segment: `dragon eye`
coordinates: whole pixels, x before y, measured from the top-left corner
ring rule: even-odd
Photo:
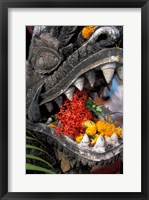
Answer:
[[[48,74],[50,73],[57,68],[60,63],[62,58],[59,55],[56,51],[53,50],[55,49],[45,48],[47,47],[43,47],[39,49],[35,56],[34,67],[37,72],[44,74]]]

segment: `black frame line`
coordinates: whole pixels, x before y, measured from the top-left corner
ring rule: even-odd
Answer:
[[[149,129],[149,123],[147,122],[149,119],[149,108],[148,104],[149,96],[149,0],[85,0],[87,1],[79,0],[14,0],[0,0],[0,97],[0,163],[0,199],[6,200],[11,199],[23,199],[21,200],[30,199],[49,199],[53,200],[60,199],[62,200],[67,199],[91,199],[103,199],[107,200],[112,199],[128,199],[145,200],[149,199],[149,175],[148,171],[149,167],[149,145],[146,143],[149,143],[149,137],[148,133]],[[141,185],[142,189],[141,192],[119,192],[107,193],[101,192],[77,193],[64,193],[60,192],[42,193],[28,193],[8,192],[8,8],[48,8],[46,7],[53,8],[141,8],[141,137],[141,160],[142,158],[141,167]]]

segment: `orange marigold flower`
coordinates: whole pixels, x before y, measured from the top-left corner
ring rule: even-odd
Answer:
[[[99,134],[95,134],[94,138],[90,141],[92,142],[90,143],[95,144],[99,136]]]
[[[83,138],[84,135],[82,134],[78,135],[75,137],[76,142],[80,143]]]
[[[93,121],[89,120],[88,120],[84,122],[83,125],[86,129],[85,131],[87,135],[88,134],[90,136],[94,136],[96,133],[96,125]]]
[[[120,138],[122,133],[122,128],[116,128],[115,125],[108,122],[107,122],[100,120],[99,121],[98,120],[96,124],[97,128],[97,129],[100,135],[105,136],[110,136],[114,133],[116,133]]]
[[[116,134],[121,138],[122,138],[122,128],[117,128],[115,131]]]
[[[49,126],[53,128],[57,125],[50,123]]]
[[[88,39],[92,33],[93,33],[96,27],[97,26],[87,26],[83,28],[82,33],[83,38]]]

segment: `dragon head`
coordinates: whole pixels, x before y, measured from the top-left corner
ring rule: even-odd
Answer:
[[[50,144],[54,144],[55,148],[61,151],[85,165],[91,166],[96,165],[105,165],[113,162],[122,155],[123,143],[122,139],[118,139],[115,134],[112,135],[109,142],[104,140],[103,137],[99,137],[95,145],[90,147],[89,137],[85,134],[80,144],[64,134],[58,135],[53,127],[50,127],[45,120],[45,116],[49,116],[57,113],[67,98],[71,101],[76,90],[86,90],[90,98],[94,100],[98,97],[104,101],[103,109],[105,116],[110,116],[113,121],[120,119],[122,124],[122,98],[123,76],[123,31],[122,27],[114,26],[91,26],[87,27],[77,26],[35,26],[33,33],[29,52],[29,56],[26,65],[26,124],[27,130],[37,133],[47,135],[47,139]]]

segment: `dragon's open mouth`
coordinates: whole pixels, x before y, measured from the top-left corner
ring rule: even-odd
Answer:
[[[45,103],[44,103],[44,107],[46,104],[46,107],[49,113],[56,114],[56,112],[58,112],[60,108],[63,104],[66,99],[68,99],[72,102],[73,95],[77,89],[78,90],[80,91],[84,90],[88,91],[88,96],[94,100],[97,96],[97,95],[102,98],[100,99],[108,100],[110,97],[110,92],[112,87],[112,83],[113,77],[120,80],[119,81],[120,83],[123,78],[123,67],[121,63],[112,62],[104,65],[98,66],[82,74],[79,71],[80,76],[78,78],[77,76],[72,79],[71,80],[69,84],[68,82],[66,87],[65,85],[65,89],[61,89],[58,96],[52,100]],[[41,100],[41,106],[42,106],[45,101],[44,99],[42,102]]]
[[[61,64],[60,56],[55,59],[58,64],[53,67],[57,70],[49,75],[46,75],[45,71],[39,70],[36,64],[35,77],[37,73],[41,74],[40,80],[36,83],[34,87],[28,90],[29,101],[27,101],[27,130],[44,134],[48,136],[48,142],[58,148],[58,149],[71,157],[75,157],[77,161],[81,161],[84,165],[88,164],[90,166],[97,164],[101,165],[110,163],[122,155],[123,142],[122,138],[117,135],[116,131],[122,127],[122,110],[116,109],[115,108],[111,100],[115,90],[115,84],[117,88],[122,85],[123,73],[123,52],[121,48],[114,47],[101,49],[96,45],[96,51],[91,52],[90,43],[93,42],[92,46],[97,42],[91,39],[75,51]],[[66,109],[66,102],[72,102],[75,94],[78,94],[84,91],[86,91],[87,96],[85,100],[85,105],[92,115],[93,116],[85,120],[95,124],[99,121],[104,121],[106,127],[110,126],[115,128],[108,136],[101,135],[97,127],[94,135],[87,134],[85,127],[84,129],[84,133],[78,133],[83,136],[79,142],[76,139],[76,135],[70,136],[69,131],[58,134],[56,130],[57,127],[63,126],[61,119],[56,117],[62,109]],[[52,54],[54,50],[50,51],[51,45],[48,49],[42,47],[39,51],[37,50],[34,60],[35,64],[42,61],[44,53],[46,52],[46,58]],[[115,39],[117,34],[118,36],[117,29],[113,28],[115,32],[113,33],[114,37],[113,42]],[[91,103],[92,108],[87,105],[87,101]],[[115,121],[115,120],[119,121],[118,128]],[[97,103],[97,98],[101,100],[101,101]],[[96,117],[96,122],[92,120]],[[95,143],[91,142],[96,139]],[[69,110],[71,114],[73,110]],[[56,56],[55,51],[53,56]],[[42,73],[45,73],[43,77]],[[99,35],[98,28],[97,30]],[[116,90],[116,92],[120,89]]]
[[[96,98],[100,97],[100,100],[105,98],[104,105],[102,100],[98,105],[94,104],[96,106],[102,105],[102,111],[104,112],[104,116],[98,115],[97,118],[107,121],[108,116],[111,116],[111,123],[115,123],[115,118],[117,122],[120,120],[119,126],[122,126],[122,113],[119,111],[115,111],[114,108],[111,110],[107,109],[106,103],[108,98],[110,102],[110,93],[113,87],[113,80],[117,79],[120,83],[122,79],[122,67],[121,63],[112,62],[112,63],[99,66],[82,74],[78,78],[71,81],[71,85],[61,95],[49,102],[40,106],[46,107],[47,111],[47,116],[50,118],[45,120],[43,116],[41,118],[41,122],[35,125],[30,122],[28,122],[29,129],[35,131],[36,126],[36,131],[42,133],[47,134],[51,137],[48,141],[52,144],[54,138],[54,145],[58,146],[59,150],[62,150],[69,155],[77,157],[77,159],[82,161],[83,164],[87,164],[91,166],[95,164],[111,163],[112,162],[121,155],[123,140],[114,133],[109,137],[105,137],[99,136],[98,139],[94,145],[92,145],[91,140],[92,137],[90,137],[85,133],[80,143],[76,142],[74,138],[70,137],[65,133],[61,133],[61,135],[57,134],[55,128],[53,128],[56,121],[52,121],[53,119],[49,116],[55,116],[60,110],[63,106],[66,101],[73,101],[73,96],[76,92],[83,91],[87,91],[88,97],[93,103]],[[43,108],[44,112],[45,115],[45,108]]]

